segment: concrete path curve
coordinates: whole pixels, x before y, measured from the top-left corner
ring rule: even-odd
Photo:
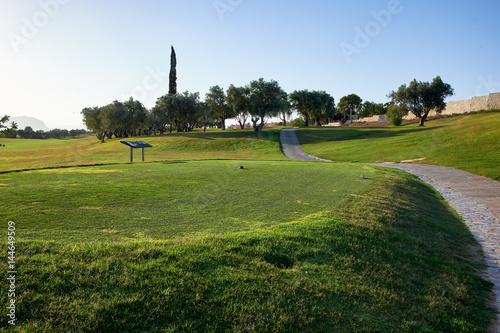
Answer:
[[[485,277],[494,283],[494,292],[496,296],[497,320],[495,331],[500,333],[500,182],[453,168],[432,165],[388,163],[371,163],[370,165],[384,167],[397,168],[413,174],[423,181],[434,187],[442,196],[461,216],[472,233],[483,249],[488,266],[488,270]],[[282,149],[285,155],[291,158],[308,161],[328,161],[304,153],[294,130],[282,130],[280,134]]]
[[[307,161],[316,161],[331,162],[331,161],[319,158],[305,153],[302,148],[300,143],[295,133],[296,128],[291,129],[284,129],[280,131],[280,142],[282,151],[284,155],[290,158],[298,160]]]

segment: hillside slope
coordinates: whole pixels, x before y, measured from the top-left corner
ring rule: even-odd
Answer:
[[[491,178],[500,181],[500,112],[496,111],[430,121],[422,128],[415,124],[398,127],[384,128],[354,128],[350,127],[301,129],[296,132],[305,152],[323,158],[341,162],[398,162],[417,159],[416,163],[432,164],[453,167]]]

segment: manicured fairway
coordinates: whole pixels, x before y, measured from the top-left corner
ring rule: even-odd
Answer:
[[[492,284],[479,276],[485,265],[477,243],[463,222],[435,191],[412,176],[397,170],[386,170],[358,163],[297,162],[283,157],[279,148],[279,130],[267,130],[259,135],[250,131],[216,131],[188,133],[133,139],[147,141],[155,147],[146,151],[146,163],[128,163],[128,149],[115,139],[100,144],[93,138],[69,140],[0,140],[8,146],[0,149],[0,189],[3,207],[0,211],[0,234],[5,235],[0,245],[0,267],[7,268],[7,221],[15,221],[16,314],[17,326],[7,326],[7,306],[0,306],[0,330],[16,332],[452,332],[486,332],[495,314],[489,303]],[[339,133],[355,135],[344,142],[354,153],[349,160],[361,159],[363,147],[356,135],[369,136],[376,132],[319,129],[298,131],[308,135],[314,146],[329,155],[331,144],[337,144]],[[402,154],[406,155],[426,133],[439,133],[441,127],[425,129],[409,128],[380,130],[378,152],[384,156],[384,142],[419,134]],[[486,153],[474,165],[496,160]],[[9,290],[8,280],[0,278],[0,291]],[[0,305],[9,303],[8,293],[1,292]]]
[[[339,209],[347,205],[352,196],[365,193],[371,181],[359,179],[362,172],[368,177],[373,173],[372,168],[347,164],[335,166],[323,163],[242,161],[188,161],[184,162],[172,162],[50,169],[17,173],[0,174],[0,187],[6,195],[3,201],[4,207],[0,213],[0,220],[13,220],[18,222],[19,234],[22,239],[54,240],[66,242],[85,242],[89,240],[112,241],[163,239],[250,230],[260,227],[291,221],[304,216],[326,210]],[[244,166],[243,170],[237,169],[240,165]]]
[[[188,133],[176,133],[154,136],[114,139],[101,143],[94,136],[84,138],[60,140],[55,139],[43,140],[5,139],[0,138],[0,144],[7,146],[0,148],[0,172],[12,170],[54,167],[74,165],[86,165],[120,163],[126,163],[130,161],[130,151],[128,147],[120,143],[121,140],[146,141],[154,147],[145,149],[146,161],[204,160],[217,159],[286,160],[279,149],[279,129],[272,129],[259,133],[255,133],[251,130],[230,130],[224,131],[211,129],[206,132],[199,130]],[[134,152],[136,162],[141,160],[141,150],[139,149]]]
[[[496,111],[430,121],[422,128],[415,124],[398,127],[386,128],[356,128],[352,127],[301,129],[296,132],[305,152],[323,158],[341,162],[399,162],[404,160],[421,159],[416,163],[423,163],[454,167],[500,181],[500,112]]]
[[[445,205],[436,192],[407,174],[351,164],[283,162],[194,161],[185,163],[158,163],[57,169],[3,174],[0,181],[8,209],[0,219],[16,221],[17,324],[13,332],[243,332],[326,332],[483,332],[489,325],[494,313],[487,303],[492,284],[475,275],[485,264],[477,260],[476,243],[462,221]],[[0,310],[0,327],[6,328],[6,309],[4,305]],[[7,261],[5,241],[0,244],[3,264]],[[7,304],[6,292],[0,294],[0,304]],[[0,279],[1,290],[7,290],[7,279]],[[236,168],[240,163],[246,167],[243,171]],[[6,235],[5,222],[0,231]]]

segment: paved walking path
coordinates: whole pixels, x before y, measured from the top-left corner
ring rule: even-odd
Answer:
[[[370,165],[397,168],[413,174],[423,181],[434,187],[442,196],[461,216],[471,232],[482,247],[488,267],[486,276],[494,285],[494,292],[496,296],[496,308],[500,311],[500,182],[492,180],[488,178],[452,168],[432,165],[388,163],[374,163]],[[281,135],[281,143],[284,154],[291,158],[312,161],[322,160],[304,153],[293,130],[282,130]],[[500,333],[500,312],[497,319],[496,331]]]
[[[322,159],[305,153],[302,148],[296,136],[295,132],[296,128],[291,129],[284,129],[280,131],[280,138],[281,148],[285,156],[293,159],[307,161],[319,161],[330,162],[332,161]]]

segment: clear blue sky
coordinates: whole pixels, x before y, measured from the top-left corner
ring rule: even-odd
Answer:
[[[20,116],[25,115],[41,119],[51,128],[83,128],[80,112],[84,107],[105,105],[116,99],[123,100],[133,95],[151,109],[158,97],[168,92],[168,76],[171,44],[175,47],[177,55],[178,89],[205,94],[211,86],[243,85],[261,77],[278,81],[287,92],[300,89],[325,90],[337,100],[348,94],[356,93],[364,100],[386,103],[388,93],[415,78],[420,81],[430,81],[438,74],[455,89],[456,94],[448,100],[458,100],[500,91],[500,0],[459,1],[437,0],[327,0],[294,1],[290,0],[156,0],[0,0],[0,115]]]

